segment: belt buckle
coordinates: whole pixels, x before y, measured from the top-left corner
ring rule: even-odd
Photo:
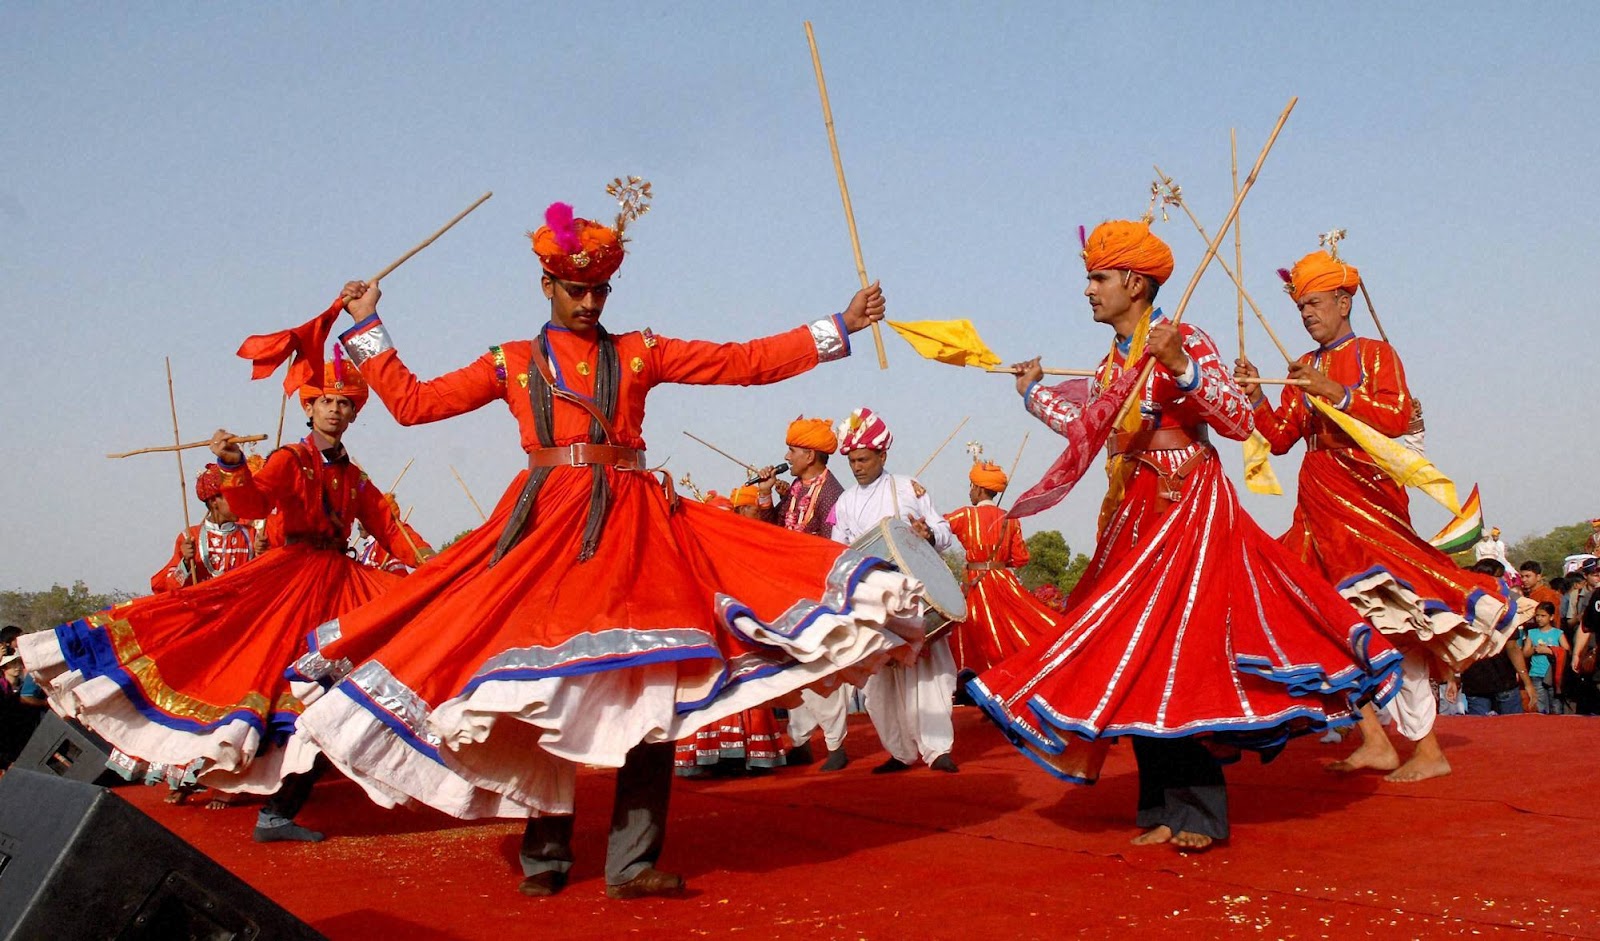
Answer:
[[[573,443],[568,446],[569,458],[569,464],[576,466],[582,466],[589,463],[583,459],[583,455],[580,449],[582,443]]]

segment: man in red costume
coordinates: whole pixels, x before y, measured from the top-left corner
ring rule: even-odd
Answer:
[[[956,539],[961,543],[967,557],[964,578],[968,616],[952,633],[952,649],[961,675],[976,675],[1047,636],[1054,636],[1059,630],[1054,613],[1025,588],[1013,570],[1028,564],[1030,555],[1018,522],[1008,518],[995,502],[1008,485],[1006,473],[995,463],[977,461],[969,472],[969,505],[946,515]]]
[[[1412,529],[1407,492],[1342,430],[1309,402],[1312,395],[1389,437],[1403,437],[1413,414],[1412,399],[1399,358],[1387,342],[1355,336],[1350,325],[1352,299],[1360,284],[1359,270],[1321,250],[1303,257],[1286,276],[1287,288],[1316,347],[1289,367],[1290,377],[1307,383],[1304,387],[1286,386],[1276,410],[1256,386],[1252,396],[1257,428],[1279,455],[1304,439],[1308,450],[1301,466],[1297,502],[1291,526],[1280,542],[1298,559],[1318,569],[1372,623],[1402,650],[1405,658],[1401,691],[1395,702],[1398,730],[1417,746],[1403,766],[1370,705],[1363,709],[1361,746],[1333,770],[1377,769],[1389,771],[1388,781],[1413,782],[1450,773],[1450,767],[1433,729],[1438,704],[1429,681],[1431,664],[1437,661],[1456,674],[1478,659],[1506,649],[1530,695],[1533,689],[1517,645],[1505,642],[1533,612],[1533,603],[1519,600],[1503,581],[1462,569]],[[1236,378],[1256,378],[1259,371],[1246,359],[1236,362]]]
[[[253,838],[261,842],[321,840],[322,835],[292,823],[316,775],[316,749],[294,731],[304,704],[291,691],[283,670],[305,648],[307,633],[315,626],[374,597],[400,579],[355,563],[344,553],[353,520],[360,520],[392,552],[413,566],[420,561],[400,536],[398,526],[380,491],[348,457],[341,440],[368,395],[357,369],[336,359],[298,393],[311,430],[306,439],[275,450],[258,471],[252,471],[227,431],[216,432],[210,448],[220,461],[221,494],[240,517],[261,519],[277,509],[286,543],[245,566],[181,589],[140,599],[24,639],[24,657],[50,690],[52,704],[77,718],[123,752],[150,762],[181,766],[198,763],[199,783],[221,790],[272,795],[258,819]]]
[[[460,817],[528,817],[522,845],[523,894],[548,897],[564,888],[571,866],[575,770],[584,763],[619,769],[605,871],[606,895],[622,899],[681,892],[682,877],[659,869],[673,765],[673,740],[741,711],[789,694],[901,647],[898,616],[914,612],[913,582],[872,558],[673,495],[648,467],[641,433],[647,393],[662,383],[746,385],[776,382],[849,354],[849,334],[884,316],[879,287],[859,291],[842,313],[747,344],[686,341],[642,331],[612,334],[600,323],[624,249],[620,228],[631,218],[627,201],[615,228],[575,217],[569,205],[553,204],[532,240],[549,317],[531,339],[497,345],[473,364],[425,382],[404,364],[377,315],[377,285],[347,284],[348,311],[359,322],[342,337],[392,415],[403,425],[442,420],[501,400],[517,419],[529,466],[511,484],[484,526],[455,543],[441,560],[409,576],[392,596],[321,627],[304,671],[332,687],[308,708],[301,725],[335,763],[381,803],[420,801]]]
[[[794,531],[830,538],[834,523],[833,509],[844,488],[827,468],[828,458],[839,446],[830,419],[797,417],[786,429],[786,459],[794,482],[783,485],[770,467],[762,469],[758,483],[762,496],[761,518]],[[843,745],[847,731],[848,701],[852,689],[846,683],[824,697],[811,690],[802,691],[802,704],[790,710],[789,735],[796,746],[789,756],[790,763],[807,763],[814,760],[809,745],[811,735],[820,728],[828,754],[818,771],[833,772],[845,769],[850,762]],[[770,495],[775,488],[781,493],[775,506]]]
[[[1151,305],[1173,268],[1171,251],[1144,223],[1117,221],[1101,224],[1083,243],[1092,318],[1113,328],[1116,337],[1095,378],[1043,388],[1037,359],[1018,365],[1017,387],[1029,412],[1072,441],[1093,442],[1085,422],[1106,420],[1131,391],[1138,404],[1108,438],[1110,490],[1103,504],[1098,544],[1090,565],[1056,620],[1061,630],[1000,663],[968,685],[975,698],[1026,754],[1060,777],[1081,783],[1095,779],[1108,739],[1131,736],[1139,771],[1138,844],[1172,843],[1181,849],[1202,849],[1230,834],[1223,769],[1202,735],[1225,748],[1275,753],[1291,735],[1351,722],[1355,701],[1392,685],[1399,659],[1329,586],[1295,562],[1243,512],[1208,439],[1210,430],[1240,441],[1253,431],[1248,401],[1224,368],[1211,338],[1190,324],[1174,325]],[[1087,454],[1070,446],[1045,481],[1057,500],[1074,479],[1055,480],[1064,465],[1081,474]],[[1146,352],[1157,362],[1150,377],[1135,388]],[[1038,486],[1017,501],[1036,510]]]
[[[150,578],[152,593],[175,590],[225,573],[249,561],[266,548],[264,537],[258,537],[250,527],[241,525],[221,491],[222,480],[220,469],[214,464],[208,464],[196,480],[196,495],[208,509],[204,520],[178,536],[172,557],[164,568]]]

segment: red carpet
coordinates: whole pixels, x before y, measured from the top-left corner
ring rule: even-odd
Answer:
[[[1326,773],[1320,766],[1348,750],[1302,738],[1266,767],[1250,757],[1228,769],[1234,828],[1230,844],[1190,857],[1166,847],[1131,848],[1134,784],[1131,749],[1115,748],[1101,783],[1091,788],[1062,786],[1012,750],[973,708],[957,711],[957,776],[918,770],[885,777],[867,773],[884,755],[863,716],[852,719],[850,768],[834,775],[796,767],[763,778],[676,782],[665,867],[686,874],[692,891],[684,899],[613,903],[604,898],[601,871],[611,792],[610,775],[594,772],[579,777],[577,864],[568,890],[554,899],[533,900],[517,894],[520,822],[463,823],[437,814],[379,811],[347,780],[320,784],[300,822],[331,834],[321,845],[259,846],[248,840],[255,804],[215,811],[161,804],[164,789],[123,787],[119,793],[333,939],[467,939],[745,936],[789,938],[1023,938],[1096,937],[1259,938],[1600,938],[1595,756],[1600,754],[1600,720],[1582,717],[1447,718],[1438,727],[1456,773],[1412,786]]]

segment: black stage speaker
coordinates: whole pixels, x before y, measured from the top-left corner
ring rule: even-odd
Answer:
[[[87,783],[95,782],[106,771],[111,749],[102,738],[74,723],[70,723],[50,711],[45,711],[37,727],[13,765],[12,769],[24,769]]]
[[[326,941],[319,934],[118,796],[104,788],[25,770],[10,770],[0,780],[0,941]]]

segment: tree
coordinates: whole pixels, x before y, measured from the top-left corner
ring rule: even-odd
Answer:
[[[1031,591],[1045,584],[1054,584],[1064,593],[1070,593],[1087,569],[1090,559],[1082,553],[1074,554],[1060,532],[1053,530],[1042,530],[1028,537],[1026,541],[1031,558],[1029,563],[1018,572],[1024,587]]]
[[[56,584],[46,591],[30,592],[16,590],[0,592],[0,623],[17,625],[28,631],[48,629],[127,601],[133,597],[132,593],[118,590],[107,593],[91,593],[85,583],[79,579],[69,587]]]
[[[1557,527],[1542,536],[1531,536],[1509,546],[1507,552],[1512,565],[1520,566],[1524,561],[1535,560],[1540,562],[1546,579],[1562,574],[1562,562],[1567,556],[1587,552],[1591,528],[1587,520],[1569,525]]]
[[[468,529],[460,532],[438,547],[438,551],[442,551],[460,540],[476,531],[475,529]]]

